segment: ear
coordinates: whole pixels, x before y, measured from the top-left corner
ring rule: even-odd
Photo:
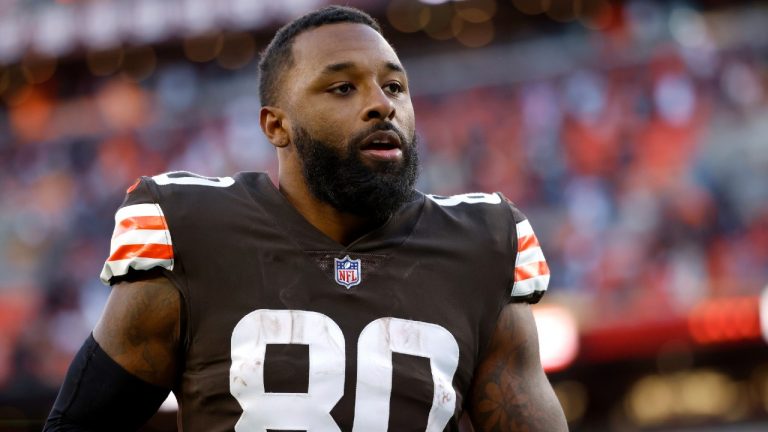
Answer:
[[[280,108],[268,106],[263,106],[260,111],[260,125],[262,130],[270,142],[276,147],[280,148],[285,147],[290,143],[289,126],[284,111]]]

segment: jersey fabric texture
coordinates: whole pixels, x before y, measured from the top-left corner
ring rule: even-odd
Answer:
[[[240,173],[232,177],[208,178],[181,171],[138,180],[116,214],[110,255],[100,277],[109,284],[161,273],[173,282],[181,294],[183,306],[183,368],[175,393],[180,405],[179,424],[186,431],[310,430],[315,431],[456,431],[474,372],[488,345],[501,309],[511,301],[536,302],[546,290],[550,274],[533,230],[521,212],[499,194],[469,194],[447,197],[417,194],[381,227],[344,247],[315,229],[289,204],[264,173]]]

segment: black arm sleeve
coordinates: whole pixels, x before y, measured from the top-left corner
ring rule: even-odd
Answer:
[[[90,335],[76,355],[69,369],[44,428],[44,432],[73,431],[135,431],[145,423],[157,410],[168,394],[169,390],[148,383],[129,373],[107,355]]]

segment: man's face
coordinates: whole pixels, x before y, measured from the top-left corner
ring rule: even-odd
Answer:
[[[281,103],[286,112],[291,140],[296,148],[307,184],[315,196],[342,211],[367,216],[387,216],[409,198],[416,176],[417,157],[416,153],[414,116],[405,73],[391,46],[374,30],[365,25],[344,23],[323,26],[298,35],[293,44],[294,63],[282,81]]]

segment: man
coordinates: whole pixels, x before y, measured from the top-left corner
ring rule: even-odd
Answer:
[[[306,15],[280,29],[261,59],[261,126],[279,157],[279,190],[264,174],[242,173],[232,177],[208,178],[181,171],[138,180],[128,191],[125,202],[117,212],[110,256],[100,277],[114,287],[99,323],[73,362],[45,430],[135,430],[149,418],[172,389],[180,403],[179,425],[189,431],[261,430],[356,431],[458,430],[461,417],[467,412],[476,431],[566,431],[564,415],[540,366],[535,326],[528,303],[539,300],[550,276],[533,231],[524,216],[499,194],[470,194],[451,197],[426,196],[414,190],[417,162],[414,115],[404,68],[372,17],[352,8],[330,7]]]

